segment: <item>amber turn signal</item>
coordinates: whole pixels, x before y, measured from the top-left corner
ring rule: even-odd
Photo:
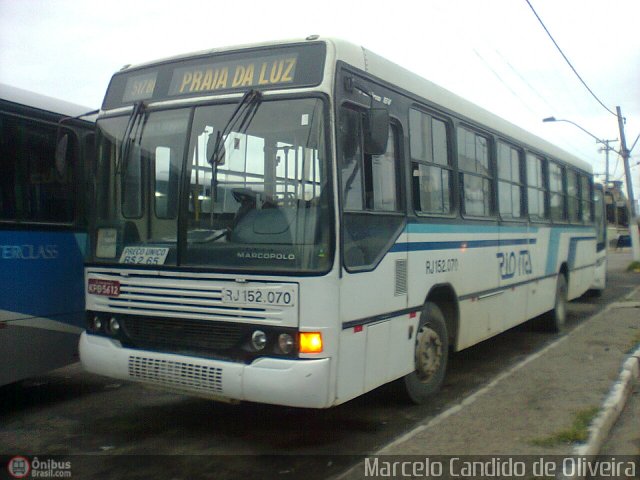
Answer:
[[[300,353],[321,353],[323,349],[322,337],[320,332],[300,332]]]

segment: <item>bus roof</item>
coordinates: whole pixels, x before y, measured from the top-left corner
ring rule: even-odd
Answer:
[[[69,102],[16,87],[0,83],[0,99],[13,103],[30,107],[55,114],[72,117],[80,116],[93,109]],[[83,117],[83,120],[91,121],[95,120],[95,116]]]
[[[443,107],[452,113],[495,132],[523,143],[529,147],[557,159],[571,164],[586,171],[591,172],[592,168],[591,164],[563,150],[551,143],[523,129],[430,81],[388,60],[365,48],[337,39],[330,39],[326,41],[335,47],[336,60],[342,60],[386,81],[418,96],[436,105]]]
[[[545,140],[469,101],[365,48],[344,40],[313,35],[304,39],[297,39],[265,42],[235,46],[217,48],[184,54],[146,63],[124,66],[121,72],[163,63],[190,59],[194,57],[241,50],[272,47],[313,42],[324,42],[327,46],[327,56],[335,61],[342,61],[366,72],[429,102],[462,119],[490,130],[499,135],[515,140],[540,153],[573,165],[588,172],[592,172],[591,164],[565,151]]]

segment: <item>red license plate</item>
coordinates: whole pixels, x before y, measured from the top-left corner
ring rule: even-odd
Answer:
[[[97,279],[90,278],[88,281],[88,293],[91,294],[104,296],[115,297],[120,295],[120,284],[118,281],[114,281]]]

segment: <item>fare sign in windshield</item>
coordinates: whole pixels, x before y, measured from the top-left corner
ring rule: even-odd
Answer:
[[[151,101],[222,92],[243,91],[252,88],[261,89],[286,88],[317,85],[321,82],[324,68],[325,46],[322,42],[309,44],[292,45],[218,54],[202,55],[192,58],[185,58],[116,74],[112,79],[102,109],[110,109],[140,101]]]

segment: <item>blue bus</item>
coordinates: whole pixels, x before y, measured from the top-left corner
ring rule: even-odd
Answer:
[[[82,116],[89,109],[10,86],[0,84],[0,163],[2,167],[0,178],[0,302],[0,385],[6,385],[77,361],[77,343],[83,324],[84,301],[83,292],[83,259],[87,246],[87,223],[94,142],[94,122]]]

